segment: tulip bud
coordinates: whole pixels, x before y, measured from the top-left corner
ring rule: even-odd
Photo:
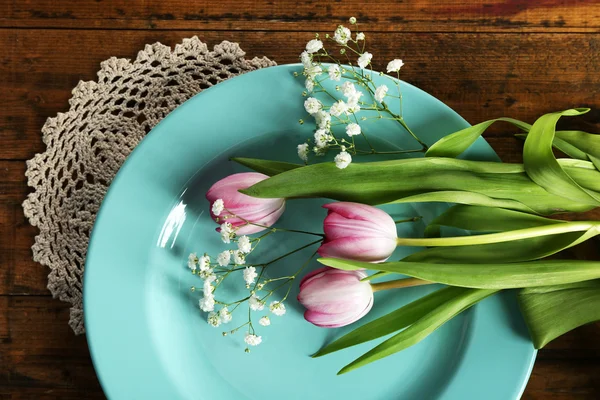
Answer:
[[[258,226],[249,224],[245,221],[269,227],[277,221],[284,211],[285,207],[285,199],[265,199],[252,197],[239,192],[239,190],[247,188],[269,177],[263,174],[252,172],[247,173],[240,173],[231,175],[215,183],[207,192],[206,197],[211,205],[211,215],[214,220],[219,223],[228,222],[234,228],[238,228],[235,232],[239,235],[256,233],[264,230],[265,228]],[[225,210],[217,217],[212,210],[212,206],[217,199],[222,199]]]
[[[307,309],[304,315],[305,319],[317,326],[331,328],[340,327],[353,323],[368,313],[373,306],[373,292],[369,282],[360,282],[368,275],[362,271],[346,271],[325,267],[314,271],[305,276],[300,284],[300,292],[297,300]]]
[[[387,260],[395,250],[397,243],[397,235],[395,222],[388,214],[377,208],[367,205],[348,202],[337,202],[322,206],[330,211],[324,221],[325,240],[318,250],[319,254],[324,257],[338,258],[377,263]]]

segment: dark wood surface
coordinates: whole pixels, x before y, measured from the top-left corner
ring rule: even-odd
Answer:
[[[297,56],[313,31],[328,32],[354,14],[362,22],[377,69],[383,69],[387,60],[398,57],[404,59],[403,78],[441,99],[472,123],[503,115],[530,121],[544,112],[578,106],[588,106],[594,110],[573,124],[593,132],[600,132],[600,4],[593,0],[478,0],[330,1],[224,0],[211,2],[184,0],[154,1],[139,0],[91,1],[46,0],[34,1],[0,0],[0,399],[71,399],[104,398],[90,360],[85,336],[75,337],[67,324],[69,306],[51,298],[46,287],[47,269],[33,262],[30,249],[37,231],[23,217],[21,204],[28,192],[24,175],[26,160],[45,149],[39,132],[46,118],[67,110],[71,90],[79,80],[94,80],[101,61],[112,56],[131,58],[146,44],[158,41],[171,46],[195,34],[211,46],[223,40],[238,41],[249,56],[264,55],[282,64],[297,61]],[[523,399],[534,400],[600,399],[600,324],[591,324],[564,336],[540,352]],[[520,162],[520,144],[505,127],[494,127],[486,137],[505,162]],[[590,242],[574,250],[573,256],[598,259],[598,242]],[[600,218],[599,211],[569,218]]]

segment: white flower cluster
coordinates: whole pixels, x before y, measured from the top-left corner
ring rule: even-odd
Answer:
[[[246,254],[250,253],[252,249],[252,245],[248,236],[245,235],[237,238],[238,250],[226,250],[218,254],[214,263],[211,260],[210,256],[206,254],[199,258],[196,253],[191,253],[188,257],[188,267],[203,280],[203,296],[199,301],[199,306],[201,310],[208,313],[207,320],[210,325],[216,327],[229,322],[232,320],[232,315],[226,306],[222,308],[217,312],[215,310],[216,301],[214,295],[216,288],[212,283],[219,283],[215,269],[220,268],[229,268],[229,264],[233,260],[234,266],[244,265]],[[236,238],[231,224],[225,222],[220,227],[220,231],[221,237],[225,243],[229,243]],[[213,204],[213,215],[215,209]]]
[[[213,259],[206,254],[200,257],[195,253],[189,254],[187,261],[188,268],[203,280],[203,295],[199,302],[199,306],[202,311],[207,313],[207,321],[210,326],[217,327],[231,322],[233,318],[232,313],[241,303],[247,300],[249,310],[259,312],[264,310],[266,306],[266,299],[273,295],[271,290],[261,297],[258,293],[271,281],[256,282],[260,275],[255,266],[246,266],[246,256],[253,251],[253,241],[247,235],[235,236],[235,227],[228,222],[223,222],[220,226],[219,232],[224,243],[229,243],[233,242],[237,243],[237,249],[224,250]],[[227,304],[215,300],[215,293],[223,279],[232,273],[241,270],[246,288],[250,290],[249,296],[237,302]],[[233,333],[243,326],[248,325],[250,330],[246,333],[244,340],[248,346],[258,346],[262,341],[262,337],[257,335],[250,320],[230,332]],[[271,301],[268,308],[272,315],[283,316],[286,312],[285,304],[281,301]],[[222,201],[216,200],[211,210],[215,215],[220,214],[225,208]],[[272,323],[268,315],[264,315],[258,321],[259,325],[266,327]],[[324,126],[326,118],[321,116]],[[223,306],[219,309],[215,309],[218,304]],[[230,312],[229,306],[234,306]],[[257,238],[257,243],[261,240]],[[263,263],[262,268],[266,268]]]
[[[315,120],[316,128],[313,139],[298,145],[297,150],[299,158],[306,163],[311,152],[318,156],[325,155],[328,150],[339,149],[334,161],[338,168],[345,169],[352,161],[352,155],[357,153],[356,145],[353,138],[364,133],[356,114],[360,112],[362,106],[371,109],[384,110],[388,107],[384,103],[389,91],[388,85],[373,86],[370,72],[361,72],[372,64],[373,54],[364,50],[365,33],[356,31],[354,40],[351,29],[340,24],[335,30],[332,36],[326,34],[326,38],[339,46],[341,54],[357,54],[356,65],[359,67],[344,68],[341,62],[336,60],[333,64],[323,65],[321,59],[332,59],[332,53],[328,52],[318,35],[307,43],[305,50],[299,56],[304,67],[305,87],[308,93],[328,92],[320,83],[328,79],[334,82],[344,82],[335,89],[342,91],[344,98],[335,100],[329,105],[313,95],[305,99],[304,108]],[[389,62],[387,72],[398,72],[403,65],[402,60],[396,59]],[[334,134],[331,126],[344,125],[347,137],[341,138]],[[357,24],[357,18],[353,17],[348,20],[351,26]],[[370,93],[372,100],[362,100],[366,92]],[[357,85],[363,88],[358,90]],[[334,97],[330,92],[330,97]]]

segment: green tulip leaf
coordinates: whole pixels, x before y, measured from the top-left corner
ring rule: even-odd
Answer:
[[[557,149],[573,159],[588,160],[588,154],[570,143],[559,138],[559,137],[555,136],[553,140],[553,147]],[[525,140],[528,134],[516,134],[515,137]],[[558,136],[559,131],[555,132]]]
[[[556,131],[556,137],[563,141],[584,152],[589,155],[600,158],[600,135],[587,133],[582,131]]]
[[[588,156],[594,165],[596,169],[600,171],[600,158],[594,157],[596,156],[589,155]]]
[[[565,172],[576,184],[585,189],[587,189],[593,192],[600,192],[600,172],[593,160],[599,161],[594,157],[588,154],[588,158],[593,162],[573,159],[559,159],[557,160],[560,166]]]
[[[405,328],[418,320],[428,313],[446,302],[470,289],[454,287],[447,287],[429,294],[375,320],[365,324],[338,339],[324,347],[311,357],[318,357],[376,339]]]
[[[539,118],[533,125],[525,141],[523,156],[525,169],[529,177],[536,183],[551,193],[557,194],[578,202],[595,206],[600,206],[600,193],[582,187],[561,168],[552,151],[552,145],[555,134],[555,127],[559,118],[563,116],[572,116],[581,115],[590,109],[572,109],[565,111],[547,114]]]
[[[464,205],[459,204],[450,208],[432,221],[427,227],[425,231],[425,237],[433,237],[432,232],[438,232],[441,226],[453,227],[470,231],[497,232],[529,228],[546,225],[564,223],[564,221],[555,220],[522,212],[506,209]]]
[[[550,193],[532,181],[527,175],[522,165],[428,157],[365,163],[354,163],[342,170],[337,168],[334,163],[322,163],[286,171],[260,182],[241,192],[254,197],[265,198],[282,198],[323,197],[343,201],[350,201],[373,205],[405,201],[446,201],[450,198],[459,203],[473,204],[514,208],[527,212],[533,212],[544,215],[559,212],[570,211],[574,212],[590,210],[593,206]]]
[[[422,250],[408,256],[402,261],[440,263],[501,263],[531,261],[549,256],[580,243],[599,233],[593,229],[588,231],[570,232],[554,235],[538,236],[532,238],[507,242],[457,247],[433,247]],[[427,237],[439,236],[441,226],[453,227],[479,233],[502,232],[558,224],[567,224],[567,222],[510,210],[475,206],[455,205],[433,220],[426,229],[425,233]]]
[[[464,264],[441,264],[403,261],[393,262],[387,262],[376,264],[378,270],[401,274],[432,282],[440,283],[452,286],[485,289],[509,289],[562,284],[596,279],[600,278],[600,261],[564,260],[545,260],[514,263]],[[322,258],[317,260],[324,265],[343,270],[352,270],[373,268],[373,264],[369,263],[329,258]]]
[[[269,176],[273,176],[294,169],[303,167],[303,165],[277,161],[266,160],[250,158],[235,157],[230,160],[234,161],[255,171]]]
[[[401,260],[403,261],[433,263],[450,263],[459,264],[463,263],[474,264],[499,263],[509,263],[531,261],[547,257],[574,246],[598,234],[593,230],[579,232],[572,232],[556,235],[551,235],[500,243],[464,246],[432,247],[414,253]]]
[[[507,199],[498,199],[483,194],[466,191],[434,191],[426,193],[411,195],[395,201],[392,203],[410,203],[433,202],[442,202],[481,206],[493,208],[503,208],[537,214],[550,214],[557,209],[536,207],[534,209],[518,201]]]
[[[518,295],[519,304],[536,349],[541,348],[554,339],[582,325],[600,320],[600,281],[596,280],[568,285],[526,289],[520,291]]]
[[[404,330],[385,341],[346,366],[339,371],[338,375],[346,373],[398,352],[420,342],[448,321],[473,305],[496,292],[495,290],[490,290],[470,289],[455,296],[428,313]]]
[[[508,122],[525,131],[529,131],[531,125],[521,121],[510,118],[499,118],[497,119],[489,120],[472,126],[448,135],[439,140],[430,147],[426,153],[426,157],[447,157],[454,158],[461,154],[477,140],[489,126],[498,121]]]

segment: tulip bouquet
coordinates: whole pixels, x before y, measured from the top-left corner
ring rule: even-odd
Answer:
[[[555,131],[560,117],[582,115],[588,109],[574,109],[547,114],[530,124],[507,117],[486,121],[449,135],[432,144],[424,143],[408,126],[400,110],[393,112],[385,101],[392,96],[403,102],[399,80],[390,78],[392,93],[387,85],[375,86],[370,65],[373,55],[365,51],[365,34],[340,26],[324,39],[335,44],[347,59],[343,63],[332,56],[318,36],[309,42],[300,57],[304,67],[296,75],[305,77],[304,106],[315,122],[314,137],[297,146],[303,164],[246,158],[232,160],[254,171],[232,175],[216,183],[207,193],[213,219],[220,225],[217,230],[225,244],[235,243],[237,247],[214,256],[190,254],[188,267],[204,281],[200,307],[213,327],[232,321],[232,313],[246,303],[244,323],[223,334],[232,334],[244,327],[246,346],[257,346],[262,340],[252,319],[254,313],[262,313],[258,325],[269,326],[266,304],[271,315],[283,316],[291,287],[318,254],[322,267],[306,274],[299,283],[298,301],[306,308],[305,320],[323,328],[335,328],[356,322],[376,306],[375,292],[419,285],[442,284],[446,286],[354,330],[317,351],[315,358],[395,333],[341,370],[343,374],[416,344],[451,319],[487,297],[514,288],[536,349],[580,325],[600,320],[600,262],[547,258],[600,234],[600,221],[565,221],[552,217],[558,213],[588,211],[600,206],[600,136],[580,131]],[[523,132],[516,136],[524,139],[523,164],[471,161],[458,158],[491,124],[498,121],[508,122]],[[397,237],[397,224],[415,222],[419,217],[395,219],[376,206],[386,203],[446,202],[455,204],[428,224],[423,237]],[[323,222],[323,232],[309,232],[275,226],[289,200],[297,198],[327,198],[337,201],[324,205],[328,212]],[[389,151],[375,148],[360,123],[369,119],[392,119],[418,146],[412,149]],[[278,233],[317,238],[272,260],[248,262],[264,237]],[[266,269],[293,253],[315,246],[313,254],[292,275],[265,278]],[[240,272],[247,292],[234,302],[218,299],[220,283]],[[423,249],[399,260],[389,260],[397,246],[419,247]],[[352,162],[354,157],[382,154],[398,158],[382,161]],[[310,153],[321,156],[336,150],[334,160],[308,165]],[[403,61],[391,60],[387,70],[398,75]],[[447,228],[456,228],[468,233],[462,236],[443,236]],[[323,83],[327,80],[340,83],[332,93]],[[407,153],[423,153],[424,157],[407,157]],[[565,157],[556,158],[554,149]]]

